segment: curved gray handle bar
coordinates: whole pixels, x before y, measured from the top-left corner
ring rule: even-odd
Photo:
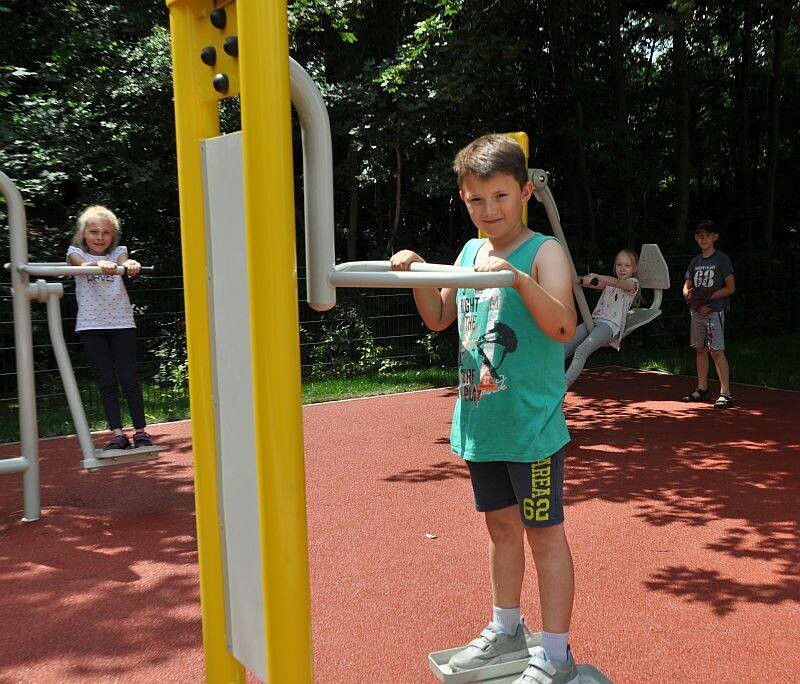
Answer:
[[[513,285],[515,277],[512,271],[476,272],[473,268],[419,262],[411,264],[410,271],[391,271],[390,261],[364,261],[339,264],[330,271],[327,281],[334,287],[414,288],[423,287],[456,287],[480,289],[504,287],[509,287]]]

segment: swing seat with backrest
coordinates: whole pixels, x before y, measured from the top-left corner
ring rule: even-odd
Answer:
[[[633,308],[629,311],[625,328],[622,335],[623,339],[635,330],[651,322],[662,313],[660,308],[664,291],[670,287],[670,281],[668,267],[660,250],[656,244],[643,244],[639,258],[638,269],[638,276],[640,291],[647,289],[653,291],[653,301],[649,307],[643,307]]]

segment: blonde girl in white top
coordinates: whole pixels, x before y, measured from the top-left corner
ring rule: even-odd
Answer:
[[[128,275],[134,276],[140,274],[141,264],[129,257],[126,247],[119,245],[119,221],[112,211],[100,205],[94,205],[85,209],[78,218],[72,244],[67,251],[67,261],[73,266],[100,266],[102,275],[75,276],[78,311],[76,327],[96,378],[108,424],[114,436],[105,449],[128,449],[132,445],[123,430],[117,387],[122,386],[134,427],[133,448],[152,445],[151,439],[146,430],[143,396],[136,369],[136,328],[130,303],[122,276],[116,275],[116,266],[126,266]]]
[[[632,249],[622,249],[615,258],[615,276],[602,275],[591,273],[581,278],[581,285],[588,288],[604,290],[592,314],[594,326],[591,332],[587,332],[585,324],[579,325],[572,339],[565,343],[565,359],[572,355],[573,359],[565,375],[567,387],[571,386],[582,370],[590,354],[601,347],[609,345],[619,350],[620,344],[625,328],[628,313],[639,293],[639,284],[637,278],[638,256]]]

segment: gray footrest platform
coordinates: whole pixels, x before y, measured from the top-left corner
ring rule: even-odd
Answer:
[[[465,647],[460,647],[431,653],[428,657],[429,667],[438,680],[447,684],[467,684],[471,682],[485,682],[489,684],[509,684],[522,673],[528,662],[528,658],[488,666],[468,671],[453,672],[448,664],[450,658]],[[592,666],[585,665],[577,665],[581,684],[611,684],[611,680],[605,676]],[[541,643],[541,634],[537,633],[527,634],[527,644],[530,651]]]
[[[94,458],[82,460],[81,466],[91,471],[95,471],[102,467],[114,465],[119,465],[158,458],[158,452],[167,450],[170,447],[163,445],[153,445],[143,447],[120,450],[95,450]]]

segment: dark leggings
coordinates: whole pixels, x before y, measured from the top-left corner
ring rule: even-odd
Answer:
[[[118,384],[120,385],[126,398],[134,429],[142,429],[146,426],[143,397],[136,369],[136,328],[125,329],[102,329],[84,330],[79,333],[87,356],[95,376],[108,423],[110,429],[122,429],[122,424],[118,394]]]

